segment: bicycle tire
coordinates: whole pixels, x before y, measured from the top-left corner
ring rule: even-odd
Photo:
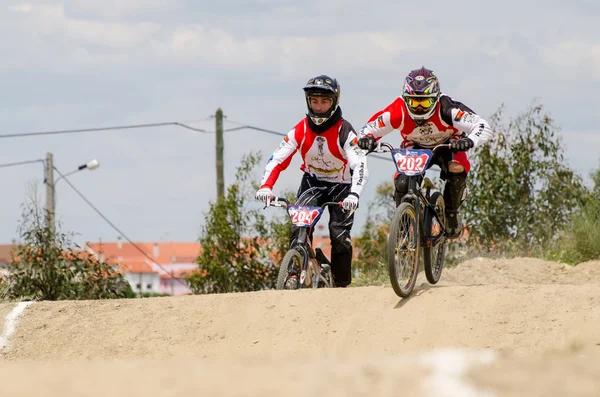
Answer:
[[[436,284],[439,280],[441,276],[443,268],[446,243],[445,238],[441,238],[434,247],[425,245],[423,249],[423,253],[424,269],[427,280],[430,284]],[[441,192],[437,191],[430,196],[430,204],[433,205],[443,222],[445,222],[445,204],[443,196]],[[437,220],[429,207],[427,207],[424,216],[424,231],[426,236],[429,237],[435,235],[434,220],[437,224]],[[439,232],[441,233],[441,227]]]
[[[419,253],[419,226],[416,221],[416,212],[414,206],[407,202],[403,202],[397,208],[392,221],[388,241],[387,251],[388,261],[388,270],[391,283],[395,293],[399,296],[405,298],[409,296],[412,292],[416,283],[418,271]],[[410,270],[408,281],[405,284],[400,282],[400,277],[403,276],[405,270]],[[400,258],[404,263],[401,270],[398,264]],[[408,265],[411,269],[405,269]],[[412,230],[410,226],[412,223]]]
[[[278,276],[276,284],[276,289],[281,290],[285,289],[286,283],[291,262],[295,259],[297,260],[297,274],[299,278],[300,273],[300,269],[302,265],[303,260],[303,256],[300,252],[295,249],[289,249],[286,253],[280,264]],[[295,289],[299,288],[298,282]]]

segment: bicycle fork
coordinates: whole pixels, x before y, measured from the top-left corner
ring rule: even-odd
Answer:
[[[408,193],[404,196],[403,201],[409,202],[413,207],[415,211],[415,242],[414,240],[415,248],[415,255],[417,259],[419,256],[419,251],[420,246],[424,243],[424,233],[422,233],[422,207],[423,203],[421,201],[420,194],[418,193],[417,178],[415,177],[410,177],[409,180]]]
[[[331,279],[331,274],[329,271],[330,279],[329,281],[323,276],[321,267],[318,263],[315,256],[312,254],[312,250],[306,248],[309,243],[308,241],[308,231],[305,227],[299,230],[298,238],[295,249],[302,254],[303,259],[300,271],[299,280],[299,288],[304,288],[305,284],[309,287],[318,288],[319,281],[323,281],[324,284],[329,285],[333,282]],[[311,261],[313,262],[311,266]]]

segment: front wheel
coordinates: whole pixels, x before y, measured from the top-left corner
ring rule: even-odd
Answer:
[[[388,240],[387,252],[388,260],[388,269],[391,283],[394,290],[397,295],[404,298],[410,295],[415,286],[418,272],[419,242],[419,228],[417,222],[416,211],[412,204],[404,202],[397,208],[391,224]]]
[[[299,277],[303,261],[303,255],[295,249],[290,249],[285,255],[280,265],[276,287],[277,290],[290,289],[298,289],[299,285],[298,278]]]
[[[426,242],[423,252],[424,254],[424,267],[426,278],[430,284],[436,284],[439,280],[443,269],[446,241],[442,231],[445,225],[441,224],[432,212],[431,208],[426,208],[424,218],[424,228],[426,240],[437,239],[434,246]],[[433,206],[441,221],[445,223],[445,203],[442,193],[435,191],[430,198],[430,204]]]

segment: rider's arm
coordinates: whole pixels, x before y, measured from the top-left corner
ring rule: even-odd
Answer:
[[[348,128],[346,141],[343,144],[343,149],[346,155],[349,167],[352,171],[352,178],[351,193],[356,193],[359,197],[368,179],[368,172],[366,152],[357,146],[358,138],[352,126],[346,121],[342,127],[342,129]]]
[[[458,130],[466,133],[473,142],[475,147],[491,139],[494,134],[487,121],[461,102],[455,101],[445,94],[440,98],[441,108],[441,115],[443,120]]]
[[[288,167],[299,146],[299,142],[304,133],[305,124],[304,119],[293,128],[281,142],[279,146],[271,156],[266,164],[265,171],[262,178],[260,187],[272,189],[278,178],[280,173]]]
[[[367,123],[360,131],[358,134],[358,138],[362,138],[363,136],[370,135],[378,140],[382,137],[397,129],[402,125],[404,118],[404,111],[402,105],[402,99],[398,98],[384,109],[379,111],[372,116]]]

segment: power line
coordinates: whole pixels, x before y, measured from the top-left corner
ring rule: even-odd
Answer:
[[[32,160],[17,162],[10,163],[0,164],[0,168],[15,166],[27,164],[30,164],[40,162],[44,164],[45,164],[45,160],[41,159],[37,159],[39,160]]]
[[[283,133],[254,126],[248,125],[240,125],[239,127],[235,127],[223,130],[224,132],[228,132],[240,130],[244,129],[248,129],[255,130],[272,134],[285,137],[288,134]],[[380,156],[381,155],[370,154],[369,157],[394,162],[393,158]],[[229,121],[227,121],[233,124],[240,124],[240,123]]]
[[[0,134],[0,138],[14,138],[34,136],[39,136],[63,134],[117,130],[143,128],[148,128],[168,126],[176,126],[202,133],[213,133],[213,131],[197,128],[181,122],[160,122],[158,123],[151,123],[103,127],[80,129],[76,129],[56,130],[9,134]],[[224,129],[224,132],[230,132],[245,129],[250,129],[275,135],[285,137],[287,134],[276,131],[250,125],[243,125],[239,123],[225,119],[225,121],[233,124],[237,124],[240,126],[227,129]],[[394,160],[388,157],[371,154],[370,157],[382,160],[390,161],[394,162]],[[207,119],[213,118],[212,116]]]
[[[118,228],[96,207],[64,176],[55,166],[54,169],[77,194],[99,215],[115,230],[121,235],[133,246],[141,253],[154,263],[172,278],[176,280],[187,288],[187,284],[182,281],[178,278],[176,278],[170,273],[160,264],[157,262],[136,244],[133,242]]]
[[[228,132],[235,131],[243,129],[250,129],[268,133],[280,136],[287,136],[287,134],[275,131],[262,128],[248,125],[243,125],[241,126],[228,129],[224,129],[224,132]]]
[[[152,123],[128,125],[116,126],[100,127],[96,128],[76,129],[63,130],[43,131],[23,133],[7,134],[0,134],[0,138],[15,138],[33,136],[38,136],[62,134],[68,134],[86,132],[131,129],[140,128],[147,128],[169,126],[176,126],[203,133],[211,133],[213,132],[191,126],[180,122],[160,122],[158,123]]]
[[[11,134],[0,134],[0,138],[15,138],[33,136],[39,136],[63,134],[117,130],[143,128],[147,128],[169,126],[176,126],[203,133],[213,133],[213,131],[209,131],[191,126],[181,122],[160,122],[158,123],[151,123],[128,125],[103,127],[80,129],[70,129],[32,132]],[[233,124],[237,124],[240,126],[232,128],[226,129],[223,132],[230,132],[245,129],[249,129],[285,137],[287,134],[276,131],[250,125],[243,125],[239,123],[225,119],[225,121]],[[371,155],[371,157],[394,162],[391,158],[383,157],[376,155]],[[208,119],[212,118],[214,116],[210,116]]]

